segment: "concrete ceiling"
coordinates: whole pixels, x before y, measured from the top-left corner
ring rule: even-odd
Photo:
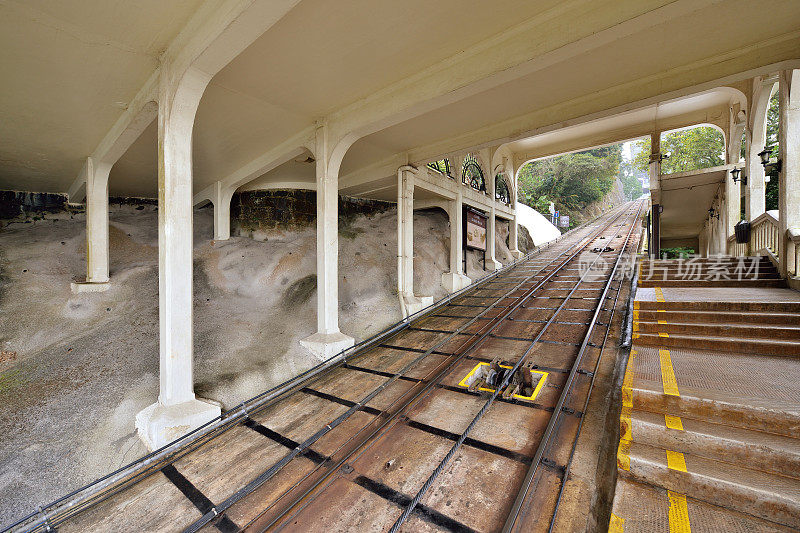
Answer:
[[[162,0],[74,0],[2,0],[0,4],[0,72],[4,73],[0,87],[0,188],[42,191],[66,191],[81,169],[84,158],[90,154],[121,114],[123,110],[158,66],[159,57],[201,4],[201,0],[166,1]]]
[[[660,179],[661,189],[660,196],[663,209],[661,217],[661,235],[663,239],[671,239],[694,238],[700,233],[714,199],[725,181],[728,167],[716,167],[702,170],[669,175],[662,175]]]
[[[303,0],[214,76],[202,99],[194,130],[195,192],[227,176],[320,119],[366,101],[380,91],[469,57],[478,69],[491,41],[529,27],[518,41],[525,50],[509,45],[502,60],[521,65],[520,75],[497,63],[497,82],[461,95],[444,93],[440,103],[422,105],[409,118],[395,121],[362,138],[349,150],[341,167],[345,176],[400,154],[439,156],[443,146],[467,149],[477,142],[516,141],[518,150],[532,152],[560,143],[579,143],[610,128],[626,128],[696,110],[718,114],[731,92],[713,91],[691,100],[664,103],[577,131],[523,141],[541,128],[551,128],[599,111],[628,105],[729,75],[772,62],[800,56],[791,38],[762,52],[759,44],[780,35],[799,32],[800,1],[776,0],[769,10],[747,0],[702,1],[632,0],[521,1],[407,0]],[[53,2],[0,0],[0,68],[8,75],[0,89],[0,188],[65,192],[92,151],[158,65],[159,56],[198,8],[208,9],[222,2],[92,1]],[[110,192],[114,195],[155,196],[157,130],[151,125],[112,169]],[[313,165],[286,163],[259,179],[260,184],[313,180]],[[495,125],[515,122],[513,138],[493,134]],[[684,6],[668,21],[649,14],[655,10]],[[736,63],[741,49],[757,51]]]

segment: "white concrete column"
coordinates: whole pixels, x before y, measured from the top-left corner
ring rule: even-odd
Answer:
[[[458,192],[456,198],[450,202],[449,216],[450,220],[450,271],[442,275],[442,285],[448,292],[452,293],[462,289],[470,284],[472,280],[464,274],[463,263],[463,206],[462,193]]]
[[[398,219],[398,291],[402,314],[404,318],[421,310],[433,303],[433,297],[419,297],[414,295],[414,288],[413,263],[414,259],[413,246],[413,232],[414,178],[415,168],[410,166],[403,166],[398,169],[398,201],[397,205]]]
[[[726,173],[725,186],[725,194],[722,212],[725,224],[726,239],[735,234],[735,226],[741,219],[741,207],[742,187],[739,182],[734,182],[732,175],[730,171]],[[746,121],[745,112],[731,107],[729,111],[729,126],[725,141],[726,145],[726,164],[733,164],[739,166],[741,147],[741,139],[745,126]],[[727,253],[727,240],[724,251]]]
[[[765,173],[758,154],[765,148],[768,106],[774,83],[765,83],[760,76],[753,80],[753,86],[748,123],[745,133],[746,148],[745,153],[745,168],[744,173],[748,179],[745,191],[745,219],[751,221],[765,212]]]
[[[332,148],[328,143],[328,127],[320,124],[316,131],[316,192],[317,214],[317,322],[318,332],[299,342],[321,359],[325,360],[354,344],[354,339],[340,332],[338,323],[338,171],[340,160],[334,161],[331,156]]]
[[[160,388],[158,401],[139,413],[136,418],[136,426],[140,436],[151,450],[158,448],[220,415],[220,407],[195,398],[193,387],[193,266],[192,189],[192,136],[195,113],[210,76],[192,67],[179,76],[170,75],[169,68],[164,68],[160,85],[158,125],[159,187],[159,298],[160,340]]]
[[[486,267],[487,270],[492,271],[500,269],[503,265],[496,258],[496,211],[494,205],[496,201],[496,174],[490,169],[488,178],[487,191],[490,201],[491,208],[488,213],[487,234]]]
[[[515,260],[522,258],[524,254],[519,250],[518,243],[517,200],[518,202],[518,187],[516,171],[512,168],[506,170],[507,176],[507,184],[509,185],[510,205],[513,211],[513,216],[509,223],[509,247],[511,256]]]
[[[492,206],[488,214],[487,235],[486,270],[493,271],[501,269],[503,266],[496,258],[496,211],[494,206]]]
[[[799,272],[795,272],[795,244],[788,237],[789,231],[796,232],[800,231],[800,69],[781,71],[779,79],[780,121],[779,142],[782,165],[779,176],[779,239],[780,245],[779,260],[782,276],[797,276]]]
[[[71,283],[72,292],[101,292],[108,289],[109,275],[109,238],[108,185],[109,175],[112,165],[96,161],[92,157],[88,157],[84,167],[86,191],[86,260],[87,272],[85,282]]]
[[[224,186],[220,180],[214,183],[212,203],[214,210],[214,240],[226,240],[230,238],[230,217],[231,201],[234,190]]]
[[[655,132],[651,134],[651,152],[649,160],[649,176],[651,203],[653,207],[651,214],[652,227],[650,249],[652,257],[659,258],[661,254],[660,238],[661,228],[660,220],[661,214],[658,210],[661,208],[660,191],[661,158],[660,147],[660,132]]]
[[[708,257],[708,226],[705,222],[701,231],[698,235],[698,249],[697,253],[702,257]]]

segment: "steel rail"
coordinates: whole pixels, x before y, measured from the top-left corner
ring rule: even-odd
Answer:
[[[41,507],[3,528],[0,533],[14,531],[35,532],[41,530],[46,531],[87,508],[116,494],[131,485],[161,469],[239,424],[245,418],[272,405],[286,395],[303,387],[326,371],[346,362],[347,358],[359,351],[370,348],[395,334],[408,328],[412,319],[417,319],[447,304],[467,292],[483,286],[537,256],[548,251],[565,238],[566,234],[537,248],[523,257],[466,287],[444,297],[425,308],[319,363],[294,377],[242,402],[213,419],[172,442]],[[596,221],[599,217],[585,223],[572,231],[583,229]],[[35,519],[37,520],[19,529],[24,523]]]
[[[523,297],[498,320],[491,325],[491,329],[484,334],[478,342],[482,342],[510,315],[527,301],[536,291],[547,283],[576,257],[588,246],[592,243],[617,220],[628,213],[629,209],[618,209],[619,213],[612,219],[600,227],[589,236],[580,241],[566,251],[576,250],[544,279],[540,282]],[[359,447],[364,445],[380,432],[415,401],[434,387],[441,378],[446,375],[469,351],[459,356],[438,375],[436,379],[428,383],[426,387],[419,391],[402,409],[383,422]],[[330,469],[325,476],[288,506],[286,510],[295,508],[303,499],[335,472],[358,450],[356,449]],[[284,512],[275,518],[266,528],[272,527],[278,521],[287,514]],[[478,345],[477,344],[469,349],[471,350]]]
[[[372,391],[341,415],[329,423],[288,453],[272,466],[218,505],[213,508],[184,530],[188,533],[195,532],[218,517],[234,504],[257,489],[276,474],[295,457],[304,451],[322,437],[347,419],[392,383],[399,379],[431,353],[457,336],[465,329],[470,326],[499,304],[503,299],[507,298],[523,285],[540,274],[564,255],[574,249],[574,245],[558,255],[542,267],[507,291],[480,313],[461,326],[450,335],[422,353],[385,382]],[[529,290],[529,294],[537,290],[565,264],[575,256],[577,252],[558,265],[546,279]],[[520,301],[504,315],[500,315],[493,320],[498,324],[524,301],[526,297],[517,297]],[[474,343],[480,342],[494,330],[494,326]],[[524,262],[520,261],[502,271],[510,271]],[[587,243],[593,241],[595,236],[584,238]],[[465,353],[458,357],[463,357],[472,347],[467,347]],[[594,233],[599,234],[605,227]],[[451,364],[455,364],[460,359],[456,359]],[[492,325],[491,321],[487,326]]]
[[[627,235],[621,252],[617,257],[610,275],[606,283],[587,332],[555,408],[535,454],[527,474],[502,530],[503,533],[511,533],[518,518],[523,504],[540,465],[545,449],[549,445],[566,399],[571,391],[571,387],[585,351],[588,345],[590,336],[598,317],[605,299],[624,253],[630,242],[631,236],[642,211],[643,204],[640,200],[637,211]]]
[[[557,515],[563,496],[584,422],[586,416],[581,416],[578,426],[571,448],[569,457],[562,475],[562,480],[558,495],[548,529],[548,533],[552,533],[556,522]],[[594,367],[586,397],[581,412],[586,413],[590,402],[597,375],[603,356],[603,350],[602,348]],[[611,326],[622,289],[624,278],[624,273],[620,280],[620,284],[617,290],[611,310],[602,344],[604,348],[611,332]],[[631,277],[631,281],[628,298],[629,298],[630,308],[626,308],[628,312],[632,311],[633,302],[635,297],[635,291],[636,281],[638,277],[638,270],[634,261],[634,272]],[[627,327],[623,335],[629,334]],[[625,348],[624,344],[619,348]],[[631,244],[628,242],[626,248]]]
[[[535,348],[537,343],[557,317],[559,312],[565,307],[572,296],[578,289],[590,272],[586,272],[577,282],[550,318],[532,341],[529,347],[503,379],[446,455],[440,462],[391,528],[389,533],[396,533],[444,469],[474,428],[502,391],[508,384],[511,378]],[[574,365],[561,396],[548,426],[548,430],[552,431],[552,423],[563,406],[565,394],[570,385],[578,366]],[[597,309],[589,327],[589,332],[584,341],[584,347],[602,306],[608,286],[611,280],[610,276],[603,294],[598,301]],[[538,463],[542,454],[537,453],[532,464]],[[598,256],[592,263],[591,267],[600,260],[602,256]],[[604,229],[610,228],[613,220]],[[546,429],[545,437],[549,436]],[[578,357],[577,362],[581,362]]]

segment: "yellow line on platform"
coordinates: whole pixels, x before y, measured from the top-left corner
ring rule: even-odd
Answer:
[[[666,450],[667,464],[669,469],[683,472],[687,472],[684,454],[680,452],[676,452],[671,450]]]
[[[671,491],[668,491],[670,506],[668,515],[669,519],[669,529],[670,533],[691,533],[691,529],[688,514],[688,508],[685,495]]]
[[[676,396],[680,396],[672,363],[669,350],[665,349],[659,349],[660,361],[664,394]]]
[[[665,302],[665,300],[662,289],[659,287],[655,287],[656,302],[661,302],[661,303]]]

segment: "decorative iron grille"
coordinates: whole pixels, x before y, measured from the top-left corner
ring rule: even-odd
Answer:
[[[462,183],[478,191],[486,192],[486,186],[484,176],[481,168],[475,156],[469,153],[464,160],[462,171]]]
[[[447,176],[452,178],[450,163],[448,159],[443,159],[441,160],[435,161],[427,164],[427,167],[439,173]]]
[[[497,174],[495,180],[495,198],[501,201],[505,204],[510,204],[511,199],[510,195],[510,191],[504,175],[502,174]]]

